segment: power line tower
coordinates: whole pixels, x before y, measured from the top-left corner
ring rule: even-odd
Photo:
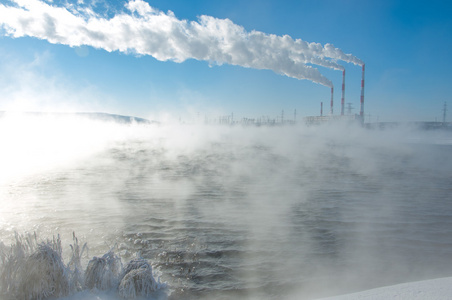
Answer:
[[[444,102],[443,111],[443,125],[445,125],[446,121],[446,114],[447,108],[447,104],[448,103]]]

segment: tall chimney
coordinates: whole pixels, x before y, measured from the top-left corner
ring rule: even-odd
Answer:
[[[320,115],[321,116],[323,116],[323,102],[319,103],[321,104]]]
[[[330,114],[333,115],[333,97],[334,87],[331,87],[331,95],[330,110]]]
[[[364,84],[365,66],[363,63],[362,68],[362,73],[361,90],[360,108],[360,114],[361,120],[363,123],[364,119]]]
[[[345,96],[345,68],[343,71],[343,75],[342,90],[341,107],[341,115],[344,115]]]

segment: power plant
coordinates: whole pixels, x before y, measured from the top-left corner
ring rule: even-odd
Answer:
[[[334,102],[333,96],[334,92],[334,87],[331,87],[330,113],[331,114],[323,116],[323,102],[321,102],[320,116],[308,116],[303,118],[304,122],[308,125],[321,124],[319,123],[342,121],[357,121],[363,124],[364,122],[364,91],[365,69],[365,64],[363,64],[362,67],[361,92],[360,99],[360,109],[359,114],[350,114],[350,109],[348,113],[349,114],[345,114],[345,69],[343,70],[342,75],[342,87],[341,108],[340,115],[334,115],[334,110],[333,106]]]
[[[313,125],[334,122],[355,122],[359,124],[364,124],[364,90],[365,66],[363,63],[362,68],[361,88],[360,101],[360,109],[359,114],[351,114],[352,103],[347,103],[347,113],[345,113],[345,69],[342,69],[342,89],[340,114],[334,116],[334,86],[330,87],[331,94],[330,103],[330,111],[328,115],[324,115],[324,106],[323,108],[324,101],[320,102],[320,116],[307,116],[302,118],[304,123],[307,125]],[[297,124],[297,118],[296,120],[297,113],[295,109],[293,120],[284,118],[284,110],[282,110],[280,115],[275,117],[263,116],[256,118],[244,118],[235,120],[232,115],[224,115],[217,118],[211,119],[205,116],[204,123],[209,124],[220,124],[231,125],[236,124],[261,126],[262,125],[274,125]]]

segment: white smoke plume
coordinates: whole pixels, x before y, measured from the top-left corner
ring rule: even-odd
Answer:
[[[228,64],[257,69],[268,69],[280,74],[299,79],[306,79],[332,88],[332,82],[322,75],[313,65],[341,70],[345,69],[336,60],[362,65],[362,61],[350,54],[346,54],[331,44],[308,43],[299,39],[294,39],[287,35],[281,36],[255,31],[248,32],[241,26],[234,24],[230,19],[219,19],[204,15],[199,17],[197,21],[178,20],[172,11],[165,13],[152,7],[144,0],[131,0],[125,5],[126,11],[118,13],[111,18],[101,16],[90,9],[78,7],[74,4],[69,4],[64,7],[53,6],[39,0],[12,0],[10,5],[0,4],[0,29],[3,28],[3,34],[14,38],[28,36],[46,40],[51,43],[68,45],[72,47],[85,45],[109,51],[117,51],[139,55],[149,55],[161,61],[171,60],[177,62],[182,62],[188,59],[194,59],[220,65]]]

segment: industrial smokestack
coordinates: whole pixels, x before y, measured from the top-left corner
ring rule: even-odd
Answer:
[[[323,116],[323,102],[319,103],[321,104],[320,109],[320,116]]]
[[[344,115],[345,96],[345,68],[343,71],[343,76],[342,89],[341,106],[341,115]]]
[[[364,86],[365,70],[365,66],[363,63],[362,68],[362,73],[361,90],[360,108],[360,113],[361,121],[364,121]]]
[[[333,115],[333,99],[334,87],[331,87],[331,95],[330,110],[330,114]]]

